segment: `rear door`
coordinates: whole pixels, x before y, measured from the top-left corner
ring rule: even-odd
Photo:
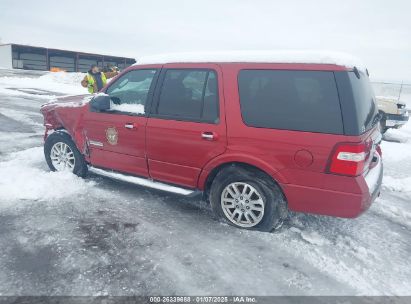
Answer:
[[[146,137],[145,130],[147,120],[146,113],[146,109],[153,94],[155,83],[159,70],[153,67],[149,67],[131,70],[117,78],[105,91],[111,98],[110,110],[103,112],[94,112],[90,110],[85,116],[84,121],[84,128],[89,148],[91,165],[106,168],[142,176],[148,176],[147,162],[145,152]]]
[[[146,131],[147,137],[147,154],[150,176],[154,179],[189,187],[195,188],[200,171],[208,161],[224,152],[226,148],[226,131],[224,111],[224,100],[222,86],[222,74],[218,65],[210,64],[169,64],[164,66],[159,79],[150,115],[148,119]]]

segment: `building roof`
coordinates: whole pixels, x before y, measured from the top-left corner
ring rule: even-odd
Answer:
[[[291,63],[314,64],[332,64],[351,68],[355,67],[365,69],[361,61],[353,56],[344,53],[325,51],[282,50],[284,51],[233,51],[186,53],[178,53],[162,54],[143,57],[138,59],[135,65],[152,64],[181,63],[241,63],[245,62],[254,63]]]
[[[135,60],[135,58],[128,57],[122,56],[107,55],[103,54],[92,53],[80,51],[67,50],[63,49],[54,48],[50,48],[38,46],[28,45],[12,43],[2,43],[4,44],[0,44],[0,48],[1,46],[12,45],[10,46],[26,47],[31,48],[42,49],[52,51],[66,52],[75,53],[86,55],[95,56],[101,56],[115,58],[122,58],[131,59]]]

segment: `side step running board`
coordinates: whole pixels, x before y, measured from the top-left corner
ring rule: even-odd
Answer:
[[[143,178],[124,174],[94,167],[88,166],[89,171],[95,174],[103,176],[117,180],[130,183],[155,189],[174,193],[187,196],[191,196],[195,195],[199,191],[195,191],[175,186],[169,185],[164,183],[158,182]]]

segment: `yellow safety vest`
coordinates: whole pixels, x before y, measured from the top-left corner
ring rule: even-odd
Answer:
[[[89,93],[95,93],[94,90],[95,81],[94,76],[89,73],[87,73],[88,89]],[[101,71],[101,75],[103,86],[104,87],[106,85],[107,81],[105,74],[102,72]]]

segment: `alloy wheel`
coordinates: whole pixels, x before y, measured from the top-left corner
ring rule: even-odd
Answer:
[[[54,167],[57,171],[61,171],[68,170],[73,171],[75,164],[75,158],[74,153],[70,147],[66,143],[62,142],[57,142],[52,146],[50,154],[51,161]]]
[[[234,224],[241,227],[250,228],[255,226],[260,223],[264,215],[265,203],[262,196],[254,187],[247,183],[243,182],[235,182],[226,186],[222,192],[221,197],[221,206],[226,218]]]

